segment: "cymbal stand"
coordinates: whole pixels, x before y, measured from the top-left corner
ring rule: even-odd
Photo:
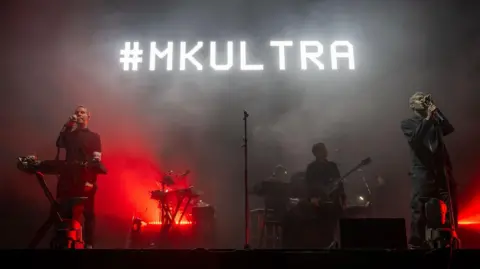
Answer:
[[[369,205],[371,204],[372,194],[370,187],[365,177],[365,174],[362,169],[360,172],[361,172],[361,178],[364,185],[367,191],[368,197],[368,201]]]

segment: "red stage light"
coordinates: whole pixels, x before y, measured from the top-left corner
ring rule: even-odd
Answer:
[[[192,224],[191,219],[191,213],[185,213],[185,214],[181,220],[180,221],[180,217],[183,213],[183,208],[181,208],[177,214],[177,215],[175,218],[175,224],[180,225],[190,225]],[[162,223],[160,219],[160,209],[157,208],[156,211],[156,218],[152,221],[147,221],[148,225],[161,225]],[[172,211],[174,210],[172,209],[171,209]]]
[[[183,219],[180,223],[176,222],[177,225],[192,225],[192,222],[190,221],[184,220]],[[159,221],[151,221],[153,222],[148,222],[148,225],[159,225],[163,224]]]
[[[459,225],[463,226],[465,228],[477,230],[480,230],[480,195],[476,195],[463,209],[459,210]]]

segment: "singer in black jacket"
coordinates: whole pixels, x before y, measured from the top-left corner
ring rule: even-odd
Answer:
[[[411,235],[409,241],[410,247],[414,248],[423,246],[425,242],[425,230],[427,222],[425,214],[425,203],[428,198],[436,198],[444,201],[449,206],[448,198],[452,200],[454,225],[457,225],[456,187],[452,173],[452,167],[447,149],[442,138],[454,132],[454,128],[446,118],[435,105],[428,94],[417,92],[410,99],[410,107],[414,113],[412,117],[401,122],[401,128],[407,140],[411,150],[412,162],[411,172],[410,173],[413,187],[411,205],[412,214],[411,219]]]
[[[75,111],[75,113],[65,125],[56,142],[57,147],[65,149],[66,154],[65,159],[67,163],[98,161],[101,161],[101,152],[102,152],[100,136],[88,129],[88,123],[90,119],[90,114],[86,107],[80,106]],[[95,217],[94,208],[94,199],[97,187],[96,184],[97,178],[97,174],[93,171],[80,167],[72,166],[72,168],[66,169],[60,175],[57,187],[57,199],[79,196],[85,196],[89,198],[84,203],[84,208],[83,212],[85,221],[84,226],[84,239],[87,248],[93,248],[94,238]]]

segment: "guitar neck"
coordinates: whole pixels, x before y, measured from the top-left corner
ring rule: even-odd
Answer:
[[[361,165],[358,165],[354,168],[349,171],[340,178],[340,182],[343,182],[345,179],[346,178],[354,172],[361,168],[364,165],[359,164]]]
[[[359,164],[345,174],[336,181],[335,182],[333,188],[328,193],[330,194],[335,190],[338,185],[339,184],[343,183],[343,182],[348,176],[362,167],[370,163],[370,158],[368,158],[364,160]]]

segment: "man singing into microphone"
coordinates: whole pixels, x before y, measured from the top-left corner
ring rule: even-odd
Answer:
[[[65,125],[56,142],[57,147],[65,149],[66,153],[65,159],[67,163],[89,162],[93,160],[97,161],[101,161],[101,143],[100,136],[87,128],[91,115],[85,106],[78,106],[69,120]],[[94,207],[94,198],[97,188],[96,184],[97,174],[87,170],[68,169],[61,173],[59,179],[57,186],[57,200],[65,197],[78,196],[80,192],[83,196],[87,196],[88,200],[84,202],[84,216],[85,220],[84,229],[84,240],[87,248],[93,248],[95,220]]]
[[[410,248],[417,248],[425,246],[425,231],[427,223],[425,211],[425,204],[429,198],[436,198],[442,200],[450,207],[450,198],[453,209],[453,215],[454,227],[457,227],[457,216],[455,193],[455,183],[452,174],[452,168],[448,152],[443,141],[443,136],[450,134],[455,130],[446,118],[435,105],[430,95],[420,92],[418,92],[410,97],[409,104],[414,113],[412,117],[401,122],[401,128],[406,138],[411,149],[412,161],[411,175],[413,188],[411,204],[411,235],[409,241]]]

